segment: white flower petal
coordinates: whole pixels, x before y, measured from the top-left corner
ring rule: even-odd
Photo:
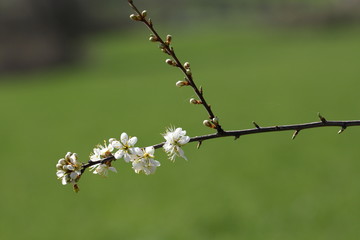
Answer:
[[[151,155],[153,155],[155,151],[154,147],[152,146],[148,147],[146,147],[145,150],[145,152]]]
[[[56,174],[58,178],[62,178],[65,174],[65,172],[61,170],[60,170],[56,172]]]
[[[65,185],[68,183],[65,175],[62,179],[62,184]]]
[[[117,141],[112,141],[111,144],[114,148],[119,149],[123,146],[121,145],[120,141],[115,140]]]
[[[125,145],[128,141],[128,137],[127,132],[126,134],[125,132],[121,134],[120,139],[121,143]]]
[[[120,150],[116,152],[114,156],[116,159],[119,159],[123,157],[125,153],[123,150]]]
[[[182,145],[183,145],[187,144],[190,140],[190,137],[188,136],[185,136],[181,137],[181,139],[177,142]]]
[[[178,150],[179,155],[186,160],[188,159],[186,157],[183,150],[179,147]]]
[[[133,137],[128,140],[128,144],[130,147],[134,146],[137,142],[138,141],[137,137]]]

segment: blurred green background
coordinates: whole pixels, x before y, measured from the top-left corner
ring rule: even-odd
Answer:
[[[73,32],[65,46],[75,56],[52,62],[30,57],[36,65],[12,64],[3,54],[0,81],[0,108],[2,112],[0,128],[0,145],[3,152],[2,157],[0,212],[0,239],[125,239],[146,240],[171,239],[359,239],[360,231],[360,152],[358,148],[360,128],[350,128],[340,135],[335,134],[340,129],[332,128],[305,130],[292,142],[290,132],[260,134],[241,137],[236,141],[230,138],[206,141],[198,151],[194,143],[183,147],[189,161],[179,159],[173,164],[160,149],[156,153],[156,158],[162,164],[154,176],[136,175],[128,164],[120,160],[114,164],[118,171],[105,179],[86,172],[79,183],[81,190],[76,195],[69,186],[62,186],[55,176],[55,163],[69,151],[78,153],[81,161],[86,162],[94,146],[111,137],[118,137],[124,131],[139,138],[138,146],[148,146],[162,141],[161,133],[170,125],[181,126],[192,136],[212,133],[201,124],[207,116],[203,108],[188,104],[189,97],[196,97],[190,88],[175,88],[175,82],[182,79],[181,72],[164,64],[166,56],[160,52],[155,44],[148,41],[148,30],[139,23],[130,22],[127,17],[131,12],[125,1],[109,1],[97,15],[86,13],[95,22],[102,22],[105,30],[98,26],[78,35]],[[320,112],[330,120],[360,119],[358,99],[360,70],[359,66],[360,34],[356,7],[338,8],[339,1],[292,1],[293,5],[285,1],[257,1],[255,7],[248,1],[223,1],[227,7],[219,8],[219,1],[178,2],[144,1],[137,2],[140,9],[146,8],[162,35],[172,33],[174,47],[183,62],[190,61],[196,83],[203,86],[206,97],[226,130],[252,128],[252,120],[263,126],[317,121],[316,113]],[[25,38],[18,42],[31,50],[35,47]],[[122,12],[121,28],[115,21],[115,12]],[[341,15],[333,9],[351,9],[349,13]],[[22,58],[13,58],[12,63],[19,62]],[[236,13],[241,7],[243,15]],[[176,2],[176,7],[168,7]]]

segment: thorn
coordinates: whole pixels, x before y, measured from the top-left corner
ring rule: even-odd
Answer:
[[[202,141],[199,141],[197,145],[197,149],[199,149],[202,144]]]
[[[203,95],[203,89],[201,85],[199,89],[201,95]]]
[[[240,135],[236,135],[238,136],[235,136],[234,140],[236,140],[240,138]]]
[[[301,130],[296,130],[292,136],[292,140],[294,140],[296,136],[297,136],[300,131]]]
[[[345,125],[343,126],[342,127],[338,132],[338,134],[341,134],[343,131],[344,133],[344,131],[347,127]]]
[[[320,117],[321,122],[326,123],[327,121],[319,112],[318,115],[319,119]]]
[[[262,128],[254,121],[252,122],[257,129],[258,129]]]

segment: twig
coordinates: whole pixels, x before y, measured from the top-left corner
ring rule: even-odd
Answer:
[[[138,15],[130,15],[133,20],[139,21],[144,23],[154,35],[151,39],[155,41],[160,43],[160,47],[162,50],[173,58],[173,61],[167,61],[167,63],[174,66],[179,68],[185,76],[186,80],[193,89],[200,100],[200,104],[202,104],[208,113],[210,121],[216,117],[212,110],[210,105],[207,102],[204,97],[202,89],[199,90],[194,80],[188,63],[182,64],[178,58],[174,50],[170,45],[171,40],[171,36],[169,34],[166,41],[164,41],[154,28],[151,19],[146,19],[146,11],[141,12],[134,4],[132,0],[128,0],[129,4],[132,8]],[[216,129],[218,133],[224,132],[220,124],[216,124]]]

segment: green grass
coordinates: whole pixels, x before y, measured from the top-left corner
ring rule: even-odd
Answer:
[[[179,159],[172,164],[161,151],[157,151],[157,158],[163,164],[153,176],[136,175],[128,165],[121,161],[115,163],[119,174],[112,174],[106,179],[87,173],[81,178],[79,194],[74,194],[69,186],[62,186],[55,176],[55,164],[67,151],[78,152],[81,161],[86,161],[93,146],[111,137],[118,137],[124,131],[139,138],[139,146],[145,146],[163,141],[160,132],[170,125],[181,126],[192,136],[211,133],[200,123],[207,117],[202,107],[188,105],[188,99],[195,95],[189,88],[175,88],[175,82],[183,78],[177,69],[168,67],[164,62],[165,57],[153,44],[146,41],[145,33],[127,35],[108,35],[94,39],[88,44],[92,54],[84,65],[28,75],[3,76],[0,89],[1,131],[0,144],[2,151],[0,239],[121,239],[151,240],[166,239],[327,239],[359,239],[360,166],[358,144],[360,128],[349,128],[340,136],[335,128],[315,129],[301,132],[295,141],[290,140],[292,132],[245,136],[236,141],[230,138],[207,141],[198,151],[192,143],[184,148],[189,161]],[[262,125],[286,124],[316,121],[316,113],[320,112],[329,119],[360,119],[358,97],[360,69],[358,63],[360,32],[353,29],[341,30],[232,30],[226,28],[213,34],[209,28],[196,32],[174,34],[174,46],[181,59],[192,64],[195,81],[204,87],[205,95],[226,129],[250,128],[253,120]]]

